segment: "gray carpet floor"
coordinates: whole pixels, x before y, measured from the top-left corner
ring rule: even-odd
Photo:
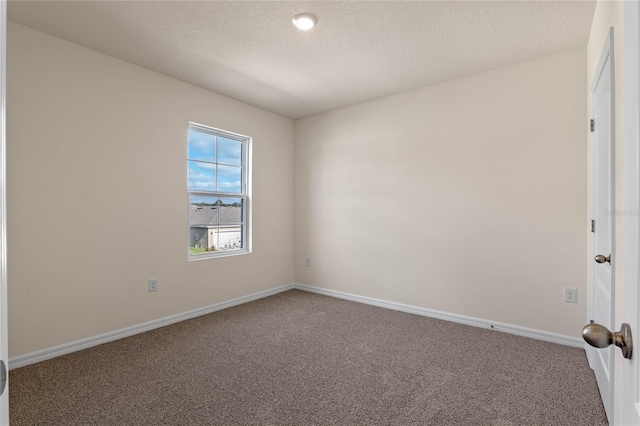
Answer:
[[[15,370],[10,371],[10,413],[12,426],[40,425],[372,425],[600,425],[607,422],[594,377],[583,350],[507,334],[379,308],[305,292],[293,290],[281,294]]]

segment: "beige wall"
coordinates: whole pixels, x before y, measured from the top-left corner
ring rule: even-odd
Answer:
[[[313,116],[296,122],[295,183],[295,280],[300,283],[577,337],[586,320],[586,217],[587,201],[586,170],[586,52],[581,49]],[[563,302],[563,287],[577,287],[579,304]],[[304,256],[312,257],[312,267],[305,267]]]
[[[12,23],[8,30],[7,144],[9,328],[9,350],[12,357],[293,282],[293,121]],[[187,261],[188,198],[186,191],[186,134],[189,120],[253,137],[253,254],[192,262]],[[159,278],[159,292],[147,293],[147,280],[153,277]]]

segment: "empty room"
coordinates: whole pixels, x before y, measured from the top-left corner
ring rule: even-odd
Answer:
[[[638,141],[640,114],[640,7],[633,1],[33,1],[0,2],[0,185],[0,425],[604,425],[640,425],[640,365],[632,340],[640,331],[640,151]]]

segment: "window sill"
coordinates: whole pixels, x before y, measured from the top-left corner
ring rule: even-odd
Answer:
[[[221,258],[242,255],[251,254],[251,250],[245,249],[243,250],[223,251],[217,252],[213,252],[198,254],[188,254],[188,261],[197,261],[217,258]]]

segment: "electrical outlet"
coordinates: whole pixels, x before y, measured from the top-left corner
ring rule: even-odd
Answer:
[[[308,267],[312,266],[311,265],[311,259],[310,257],[306,257],[305,260],[305,265]]]
[[[154,292],[158,290],[158,280],[157,278],[153,278],[149,280],[149,284],[148,291],[150,292]]]
[[[577,303],[577,289],[573,288],[564,288],[564,301],[568,303]]]

